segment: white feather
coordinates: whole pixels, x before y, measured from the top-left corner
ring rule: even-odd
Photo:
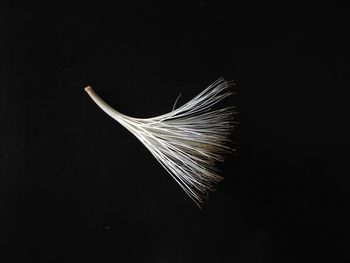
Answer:
[[[203,203],[204,199],[213,188],[214,185],[222,179],[215,167],[215,162],[222,161],[225,154],[233,151],[228,145],[229,140],[228,137],[233,127],[233,119],[234,107],[229,107],[213,110],[212,106],[224,99],[232,94],[230,90],[233,83],[220,78],[191,100],[178,108],[174,109],[170,112],[153,118],[135,118],[127,116],[115,110],[105,102],[89,86],[84,89],[98,106],[114,119],[136,136],[183,189],[195,202],[199,207]]]

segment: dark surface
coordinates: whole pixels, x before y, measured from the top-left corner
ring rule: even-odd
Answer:
[[[25,5],[13,4],[1,7],[1,77],[0,236],[1,262],[9,262],[112,262],[344,262],[350,259],[349,244],[350,201],[349,156],[349,46],[349,10],[319,0],[300,6],[277,4],[259,4],[204,0],[200,1],[144,2],[125,5],[47,3],[36,7],[30,1]],[[232,137],[238,153],[220,166],[225,180],[211,196],[202,210],[198,209],[140,142],[97,107],[82,89],[91,84],[99,95],[120,111],[131,116],[148,117],[170,111],[178,94],[182,92],[181,105],[220,76],[235,80],[237,95],[226,102],[238,106],[240,124]]]

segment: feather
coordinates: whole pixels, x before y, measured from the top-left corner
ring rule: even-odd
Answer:
[[[223,161],[226,154],[234,151],[228,144],[230,141],[228,137],[233,128],[234,120],[234,107],[226,107],[219,109],[211,109],[214,105],[234,93],[230,90],[234,83],[223,78],[219,78],[191,100],[179,107],[170,112],[156,117],[148,118],[136,118],[125,115],[115,110],[100,98],[89,85],[85,90],[96,104],[104,111],[128,130],[142,142],[143,144],[196,204],[200,207],[210,192],[214,190],[215,184],[222,180],[218,170],[215,166],[216,162]]]

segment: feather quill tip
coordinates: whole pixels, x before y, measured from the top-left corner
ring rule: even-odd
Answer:
[[[83,89],[87,92],[91,90],[92,90],[91,86],[88,86]]]

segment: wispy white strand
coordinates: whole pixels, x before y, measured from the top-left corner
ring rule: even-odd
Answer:
[[[151,118],[135,118],[122,114],[111,107],[105,102],[89,86],[84,89],[98,106],[138,138],[182,188],[195,202],[200,207],[209,192],[213,190],[214,185],[222,179],[215,167],[215,162],[224,160],[224,155],[232,151],[228,144],[229,140],[228,137],[233,127],[233,119],[234,107],[229,107],[213,110],[212,107],[219,102],[232,94],[231,88],[233,83],[220,78],[188,102],[166,114]]]

